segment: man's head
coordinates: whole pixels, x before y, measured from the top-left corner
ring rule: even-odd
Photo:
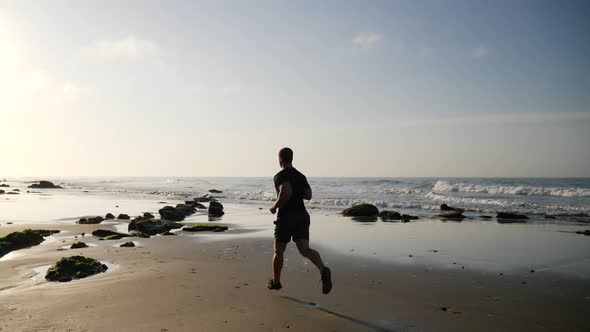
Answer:
[[[291,166],[291,165],[293,158],[293,152],[290,148],[287,147],[283,148],[279,151],[279,163],[282,168],[286,167]]]

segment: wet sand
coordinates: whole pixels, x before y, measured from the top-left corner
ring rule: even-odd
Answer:
[[[527,273],[503,275],[475,270],[459,264],[448,269],[419,264],[409,265],[395,264],[343,254],[316,245],[333,271],[334,288],[330,296],[321,294],[319,276],[313,265],[298,255],[294,245],[289,245],[283,276],[283,291],[266,290],[272,252],[272,238],[225,237],[218,241],[209,241],[212,235],[162,236],[145,239],[132,238],[114,241],[100,241],[88,234],[81,240],[97,245],[82,249],[57,250],[74,241],[74,235],[100,228],[110,228],[105,225],[59,225],[50,227],[46,224],[34,228],[55,228],[69,232],[50,237],[41,245],[15,252],[0,262],[0,331],[277,331],[281,330],[330,331],[582,331],[590,329],[586,318],[590,311],[590,282],[549,273]],[[112,267],[106,273],[67,283],[51,283],[43,280],[44,272],[33,277],[34,269],[52,264],[63,256],[82,254],[108,263]],[[0,236],[31,226],[1,225]],[[120,248],[115,246],[129,240],[135,241],[140,246],[133,248]]]

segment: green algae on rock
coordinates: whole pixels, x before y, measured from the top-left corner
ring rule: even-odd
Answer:
[[[69,257],[64,257],[50,268],[44,278],[50,281],[67,282],[76,279],[85,278],[92,275],[104,272],[109,268],[106,265],[94,259],[82,256],[73,256]]]
[[[212,224],[195,224],[197,225],[193,225],[182,228],[183,231],[194,232],[208,231],[217,232],[223,232],[229,229],[228,228],[227,226],[216,225]]]
[[[85,243],[80,241],[77,241],[73,243],[70,248],[71,249],[87,248],[89,246]]]

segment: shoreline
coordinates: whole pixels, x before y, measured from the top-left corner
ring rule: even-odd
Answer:
[[[229,237],[212,241],[201,241],[198,236],[155,237],[139,240],[143,246],[132,248],[119,248],[112,245],[123,241],[100,241],[95,237],[89,243],[98,242],[98,246],[81,249],[56,250],[64,245],[61,241],[71,242],[75,234],[105,227],[100,225],[56,225],[72,233],[57,234],[56,239],[31,248],[24,256],[1,261],[0,278],[0,327],[9,331],[44,330],[73,330],[186,331],[198,329],[223,331],[242,330],[280,330],[290,328],[301,330],[387,331],[528,330],[539,328],[546,330],[582,330],[589,327],[581,318],[590,312],[587,308],[590,301],[590,286],[589,282],[546,273],[498,276],[488,272],[465,269],[445,270],[435,266],[394,264],[340,253],[321,245],[316,245],[334,273],[334,292],[326,297],[320,293],[319,275],[313,265],[299,256],[293,244],[288,247],[283,278],[284,289],[276,293],[265,288],[270,271],[272,237]],[[79,253],[118,265],[118,269],[70,283],[43,283],[37,286],[6,289],[7,285],[17,283],[33,266],[52,264],[61,257]],[[0,228],[0,234],[28,227],[21,225]]]

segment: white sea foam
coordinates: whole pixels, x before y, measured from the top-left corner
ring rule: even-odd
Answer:
[[[569,187],[570,188],[552,187],[516,186],[507,186],[483,185],[464,183],[451,183],[447,181],[440,180],[435,183],[432,189],[435,192],[458,192],[484,194],[497,195],[519,195],[542,196],[575,197],[590,197],[590,189]]]
[[[546,205],[534,203],[512,200],[484,198],[458,197],[430,192],[424,196],[436,202],[445,203],[460,204],[462,207],[469,206],[468,210],[483,212],[495,211],[492,207],[498,207],[501,209],[526,212],[529,213],[542,213],[553,212],[557,214],[562,214],[571,215],[575,214],[580,215],[586,215],[590,214],[590,207],[570,206],[554,205],[550,204]]]

